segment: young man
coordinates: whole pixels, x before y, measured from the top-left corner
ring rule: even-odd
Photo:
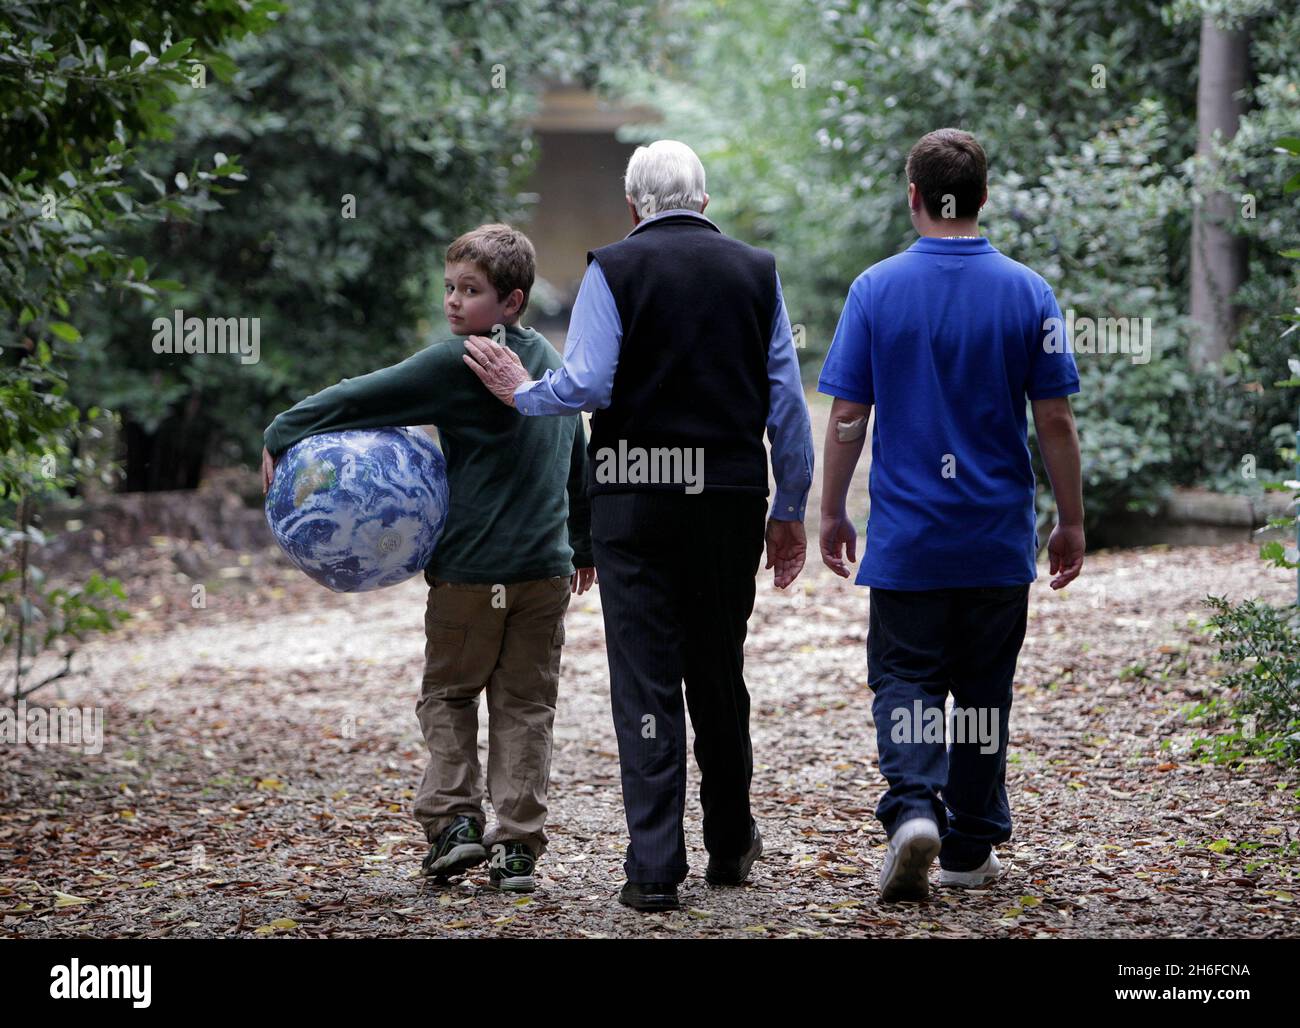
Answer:
[[[546,799],[565,615],[571,590],[582,594],[594,581],[585,480],[585,435],[580,418],[527,419],[489,397],[463,362],[465,335],[500,332],[505,344],[536,377],[561,365],[560,356],[542,335],[518,324],[535,277],[534,248],[526,236],[505,224],[481,226],[453,241],[446,254],[444,310],[454,336],[435,343],[400,364],[331,386],[277,417],[265,433],[264,484],[269,489],[275,457],[294,443],[319,432],[397,425],[437,425],[447,465],[450,507],[440,544],[427,568],[426,665],[417,713],[431,757],[413,809],[431,845],[423,866],[426,875],[445,877],[481,863],[491,846],[490,885],[509,891],[533,891],[535,860],[545,850]],[[486,691],[489,716],[487,790],[499,822],[485,840],[482,783],[477,745],[479,693]]]
[[[1085,550],[1078,443],[1068,398],[1080,385],[1069,348],[1044,345],[1062,316],[1051,289],[1039,275],[1003,255],[978,234],[978,212],[987,199],[986,157],[973,135],[945,128],[919,139],[907,158],[908,203],[919,238],[909,249],[866,270],[853,282],[821,374],[819,391],[835,397],[825,442],[820,542],[823,561],[838,575],[848,577],[857,538],[846,511],[846,494],[874,408],[868,538],[856,583],[871,587],[868,666],[881,769],[890,786],[875,811],[890,837],[879,886],[884,901],[926,898],[929,866],[937,854],[944,886],[979,886],[995,879],[1003,871],[992,847],[1011,838],[1011,821],[1004,780],[1012,682],[1026,624],[1029,583],[1036,579],[1035,484],[1027,442],[1026,398],[1032,405],[1037,435],[1060,517],[1048,543],[1052,589],[1062,588],[1080,574]],[[945,747],[943,709],[950,689],[954,697],[951,749]]]

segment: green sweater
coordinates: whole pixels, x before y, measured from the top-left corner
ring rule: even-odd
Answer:
[[[467,350],[460,336],[434,343],[400,363],[353,379],[346,379],[307,398],[275,418],[264,434],[265,446],[274,458],[304,437],[324,432],[392,426],[437,425],[447,466],[450,506],[443,534],[426,571],[435,578],[464,583],[512,583],[571,574],[575,567],[592,567],[589,506],[585,490],[586,440],[580,417],[525,417],[493,397],[461,359]],[[563,362],[544,336],[532,329],[508,327],[505,340],[534,379]]]

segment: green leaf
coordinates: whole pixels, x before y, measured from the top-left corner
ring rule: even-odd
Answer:
[[[155,176],[142,168],[137,169],[142,177],[153,186],[160,195],[165,195],[167,191],[165,184]]]
[[[50,332],[64,341],[72,343],[79,342],[82,338],[80,333],[76,327],[66,322],[60,321],[52,321],[47,326]]]
[[[187,38],[181,40],[161,53],[158,59],[162,62],[168,62],[176,60],[183,56],[189,52],[194,42],[194,38]]]

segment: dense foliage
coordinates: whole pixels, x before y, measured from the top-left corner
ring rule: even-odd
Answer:
[[[135,147],[142,139],[165,136],[174,123],[168,112],[178,92],[231,73],[220,47],[225,41],[265,27],[277,7],[266,0],[201,5],[128,0],[109,6],[91,2],[39,3],[7,3],[0,13],[0,312],[6,327],[0,348],[0,652],[13,661],[12,687],[17,698],[67,674],[77,643],[87,632],[109,630],[124,617],[113,601],[123,597],[120,583],[94,574],[85,584],[48,588],[38,559],[45,536],[29,523],[34,504],[99,472],[79,452],[79,437],[96,432],[94,406],[82,413],[68,396],[68,371],[86,350],[71,308],[88,296],[112,291],[156,298],[176,283],[155,280],[146,260],[112,242],[114,232],[203,209],[220,179],[238,177],[239,166],[224,161],[205,171],[194,167],[163,184],[138,165]],[[32,683],[34,660],[41,653],[54,654],[64,666]]]
[[[292,5],[271,31],[246,39],[230,49],[238,69],[227,88],[196,91],[182,100],[174,137],[150,148],[146,161],[159,180],[216,154],[236,155],[249,180],[212,210],[181,224],[168,222],[132,235],[129,245],[184,288],[164,298],[115,293],[88,307],[82,320],[91,348],[73,383],[78,398],[123,412],[129,488],[175,488],[196,486],[204,462],[251,462],[260,450],[260,429],[280,410],[334,381],[398,361],[426,341],[433,318],[441,323],[442,251],[456,235],[482,222],[516,218],[526,207],[522,190],[535,153],[527,124],[548,78],[593,79],[600,63],[631,60],[645,38],[646,5],[622,0],[427,4],[386,0],[355,6],[314,0]],[[156,354],[150,346],[153,319],[180,309],[188,316],[259,319],[260,359],[253,363],[222,355]]]

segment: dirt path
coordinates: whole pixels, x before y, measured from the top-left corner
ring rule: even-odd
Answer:
[[[0,747],[0,895],[4,932],[16,936],[412,935],[1255,936],[1300,934],[1293,895],[1297,870],[1296,778],[1264,763],[1231,770],[1194,761],[1188,750],[1197,733],[1179,710],[1214,693],[1213,651],[1199,627],[1206,592],[1287,600],[1292,584],[1284,573],[1265,570],[1250,546],[1104,553],[1089,558],[1085,576],[1063,596],[1036,582],[1017,682],[1008,784],[1015,819],[1008,877],[985,893],[937,893],[928,904],[878,905],[875,886],[886,838],[871,814],[881,792],[865,669],[866,592],[840,582],[817,564],[788,596],[762,581],[747,650],[756,761],[753,805],[768,848],[747,889],[714,891],[703,884],[698,801],[691,797],[686,826],[693,872],[681,891],[689,911],[646,917],[617,906],[624,835],[598,598],[576,600],[570,615],[553,764],[551,837],[538,892],[527,902],[493,895],[479,874],[438,893],[415,877],[425,847],[408,811],[424,758],[413,709],[421,671],[424,586],[420,580],[374,594],[335,596],[315,586],[269,551],[256,557],[191,552],[181,563],[206,560],[207,606],[196,611],[173,544],[161,539],[151,552],[125,555],[111,573],[126,574],[140,618],[117,636],[86,648],[91,676],[69,682],[60,697],[71,705],[104,707],[105,749],[93,757],[65,747]]]

